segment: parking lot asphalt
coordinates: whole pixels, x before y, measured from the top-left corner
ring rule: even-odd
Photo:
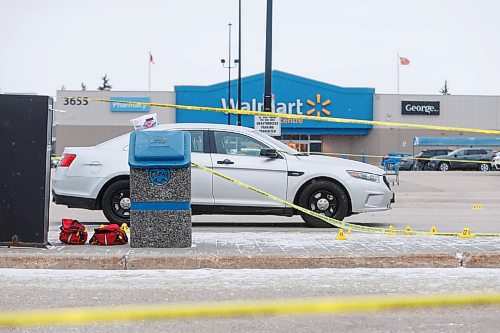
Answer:
[[[191,248],[174,249],[131,248],[129,244],[117,246],[65,245],[58,240],[58,228],[62,217],[77,218],[86,224],[91,237],[93,228],[104,222],[102,213],[68,209],[62,206],[51,205],[49,240],[51,245],[46,249],[7,247],[0,248],[0,268],[109,269],[182,269],[205,268],[343,268],[365,267],[374,268],[431,267],[489,267],[500,268],[500,237],[486,237],[464,238],[448,236],[394,236],[360,233],[346,234],[347,240],[335,240],[338,229],[313,229],[304,227],[299,218],[268,217],[194,216],[193,239]],[[470,227],[473,232],[498,232],[498,210],[500,206],[496,191],[500,173],[466,172],[462,173],[412,172],[401,174],[400,184],[393,187],[396,194],[396,203],[391,211],[356,215],[348,218],[347,222],[386,227],[392,224],[400,230],[410,223],[413,230],[428,230],[434,224],[440,232],[458,232],[464,227]],[[274,221],[285,226],[267,226],[266,221]],[[481,209],[473,209],[480,203]],[[256,224],[247,226],[250,221]]]

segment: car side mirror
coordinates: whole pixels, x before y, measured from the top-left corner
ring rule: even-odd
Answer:
[[[260,151],[260,155],[272,158],[277,158],[278,156],[278,151],[277,153],[276,149],[268,148],[262,148]]]
[[[455,157],[456,157],[459,155],[457,154],[452,155]]]

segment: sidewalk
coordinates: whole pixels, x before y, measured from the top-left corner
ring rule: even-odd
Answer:
[[[54,231],[48,232],[51,245],[48,249],[26,248],[0,248],[0,268],[90,269],[187,269],[206,268],[229,269],[252,268],[260,269],[301,268],[420,268],[424,267],[443,268],[464,267],[487,268],[500,268],[500,238],[472,238],[466,239],[454,237],[422,236],[392,236],[357,233],[346,235],[347,240],[335,240],[336,230],[323,230],[316,232],[193,232],[193,244],[192,248],[172,249],[131,248],[127,245],[106,247],[85,245],[75,246],[62,244],[57,238],[58,233]]]

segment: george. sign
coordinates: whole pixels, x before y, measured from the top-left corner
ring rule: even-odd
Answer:
[[[440,115],[440,101],[402,101],[401,104],[402,115]]]
[[[273,136],[280,136],[281,134],[281,118],[274,117],[270,116],[255,116],[254,119],[254,128],[259,131],[268,135]]]
[[[125,103],[115,102],[110,102],[110,112],[148,112],[151,111],[149,105],[141,105]],[[110,97],[110,100],[119,101],[129,102],[150,103],[150,97]]]

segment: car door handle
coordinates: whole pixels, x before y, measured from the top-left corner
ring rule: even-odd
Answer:
[[[228,165],[230,164],[234,164],[234,162],[232,162],[232,161],[228,159],[224,159],[223,161],[217,161],[217,164],[224,164]]]

